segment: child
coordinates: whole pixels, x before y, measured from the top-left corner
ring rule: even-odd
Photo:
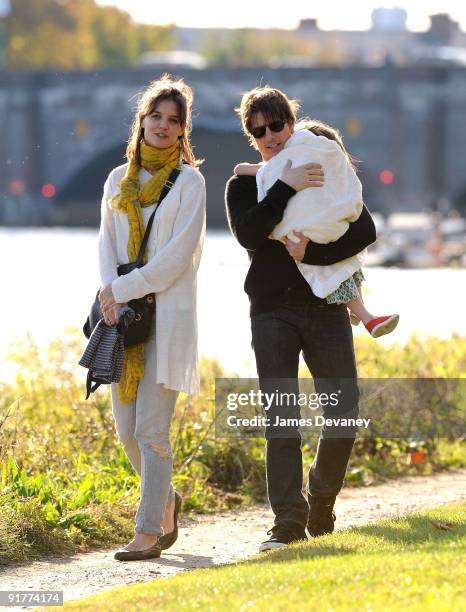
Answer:
[[[295,166],[313,161],[322,165],[325,170],[325,183],[322,189],[307,189],[297,193],[289,201],[282,220],[268,237],[284,242],[286,237],[295,242],[299,241],[293,231],[299,231],[316,243],[326,243],[337,240],[347,231],[349,223],[358,219],[362,209],[362,186],[354,170],[351,159],[344,146],[338,131],[321,122],[306,120],[297,125],[293,134],[286,142],[283,150],[267,162],[256,164],[239,163],[234,170],[237,175],[256,175],[259,203],[264,198],[268,190],[280,176],[287,161],[291,160]],[[316,296],[323,298],[329,303],[346,304],[350,311],[352,324],[358,325],[361,319],[371,336],[377,337],[390,333],[398,324],[399,314],[377,317],[367,310],[362,299],[361,284],[364,279],[361,268],[364,252],[330,266],[318,266],[295,262]]]

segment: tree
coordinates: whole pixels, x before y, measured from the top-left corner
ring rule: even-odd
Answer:
[[[248,66],[267,65],[279,58],[285,58],[291,56],[307,57],[309,53],[309,44],[296,37],[294,32],[289,32],[277,30],[264,30],[242,28],[206,34],[201,44],[201,52],[210,64],[237,66]]]
[[[100,7],[92,0],[11,0],[11,14],[5,19],[6,33],[6,64],[8,68],[37,68],[90,69],[99,67],[135,65],[142,50],[165,50],[171,48],[173,41],[173,28],[164,26],[141,25],[134,23],[128,14],[114,7]]]

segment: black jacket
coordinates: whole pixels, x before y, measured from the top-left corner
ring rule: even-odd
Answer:
[[[257,203],[256,177],[246,176],[233,176],[227,182],[225,195],[227,215],[230,228],[241,245],[247,249],[250,261],[250,266],[245,282],[244,288],[249,297],[251,306],[251,316],[260,312],[272,309],[281,303],[285,296],[293,295],[297,297],[317,301],[323,301],[315,296],[283,244],[279,241],[267,238],[273,229],[282,219],[288,200],[296,191],[285,183],[279,180],[270,188],[265,199]],[[368,209],[364,206],[360,217],[350,225],[345,234],[336,241],[326,244],[308,243],[303,262],[314,265],[329,265],[355,255],[375,241],[376,237],[375,226]]]

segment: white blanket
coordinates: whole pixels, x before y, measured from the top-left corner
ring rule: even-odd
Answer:
[[[309,188],[299,192],[289,200],[282,220],[274,229],[269,238],[283,241],[288,236],[292,241],[299,241],[293,232],[298,231],[302,232],[314,242],[324,244],[335,241],[347,231],[350,222],[355,221],[361,213],[363,204],[361,183],[340,147],[336,142],[323,136],[318,136],[307,130],[299,130],[290,137],[282,151],[261,167],[256,177],[259,202],[264,198],[268,190],[280,177],[287,160],[291,160],[294,167],[311,162],[320,163],[323,167],[325,178],[324,186],[319,188]],[[355,256],[328,266],[315,266],[297,262],[297,266],[316,296],[324,298],[337,289],[339,285],[361,267],[364,257],[363,252]]]

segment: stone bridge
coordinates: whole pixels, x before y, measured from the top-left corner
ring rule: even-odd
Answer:
[[[435,205],[443,196],[453,200],[466,190],[464,155],[466,148],[466,69],[455,67],[437,67],[401,68],[386,66],[379,68],[355,67],[351,68],[239,69],[210,68],[205,70],[179,69],[173,71],[175,75],[183,76],[195,91],[195,110],[193,138],[197,156],[206,159],[201,169],[206,177],[208,192],[208,219],[211,226],[224,224],[223,190],[234,164],[241,160],[255,161],[258,156],[248,145],[234,111],[243,92],[259,84],[270,84],[301,100],[303,114],[321,119],[340,129],[351,154],[358,160],[366,201],[371,208],[387,212],[393,210],[420,210]],[[138,93],[164,70],[156,67],[133,70],[108,70],[96,72],[0,72],[0,224],[52,224],[97,225],[102,186],[110,169],[121,163]]]

